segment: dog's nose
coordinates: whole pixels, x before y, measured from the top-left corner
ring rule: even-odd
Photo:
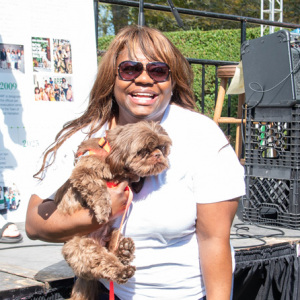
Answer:
[[[152,153],[152,155],[156,158],[160,158],[162,154],[160,150],[159,149],[155,149]]]

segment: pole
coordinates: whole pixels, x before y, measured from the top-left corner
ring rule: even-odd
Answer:
[[[98,49],[98,0],[94,0],[94,10],[95,26],[95,31],[96,45],[96,49]]]
[[[176,20],[179,27],[183,28],[183,23],[178,12],[176,8],[171,0],[168,0],[169,5],[171,9],[171,11],[173,14]]]
[[[138,24],[140,26],[144,26],[145,24],[144,9],[144,2],[145,1],[141,0],[139,2],[139,9]]]

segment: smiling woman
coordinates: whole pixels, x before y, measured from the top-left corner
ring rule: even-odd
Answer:
[[[230,300],[234,262],[232,258],[233,252],[229,241],[231,224],[238,205],[236,200],[245,193],[244,171],[222,131],[212,120],[196,112],[192,89],[193,75],[190,65],[176,47],[160,32],[152,28],[136,26],[129,26],[120,31],[101,60],[95,82],[91,92],[88,108],[78,119],[69,122],[59,133],[54,143],[45,154],[43,164],[36,176],[41,174],[44,178],[30,199],[26,222],[26,232],[30,238],[56,242],[69,240],[76,235],[84,235],[103,228],[97,222],[95,216],[87,209],[80,209],[71,216],[59,212],[55,207],[42,199],[53,199],[57,190],[69,177],[73,167],[74,157],[73,152],[82,141],[91,137],[102,137],[106,131],[121,125],[138,122],[142,120],[159,122],[172,140],[171,152],[169,158],[169,169],[157,175],[145,178],[142,189],[133,195],[133,199],[122,234],[132,238],[135,244],[135,258],[132,263],[136,268],[135,275],[124,284],[115,284],[114,291],[118,299],[180,299],[193,300],[204,299],[206,294],[210,300]],[[111,220],[117,228],[121,218],[118,213],[124,209],[123,203],[128,200],[128,192],[125,188],[130,182],[125,181],[114,187],[109,189],[111,204]],[[100,278],[102,290],[109,289],[109,281]],[[108,299],[105,292],[101,295],[100,300]]]

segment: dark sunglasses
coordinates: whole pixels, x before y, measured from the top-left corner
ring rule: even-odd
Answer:
[[[118,69],[118,73],[121,80],[127,81],[131,81],[135,79],[141,75],[144,70],[144,66],[141,62],[133,61],[124,61],[119,64]],[[166,63],[162,62],[149,62],[146,66],[146,71],[150,78],[154,80],[156,82],[164,82],[168,80],[170,73],[170,69],[168,65]]]

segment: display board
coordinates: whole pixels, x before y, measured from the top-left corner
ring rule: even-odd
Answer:
[[[1,0],[0,21],[0,206],[6,205],[8,209],[7,219],[14,222],[21,222],[25,220],[27,205],[35,183],[33,175],[39,168],[39,159],[44,151],[54,140],[57,133],[66,122],[79,116],[86,108],[90,91],[97,72],[97,53],[95,33],[94,11],[93,0]]]

